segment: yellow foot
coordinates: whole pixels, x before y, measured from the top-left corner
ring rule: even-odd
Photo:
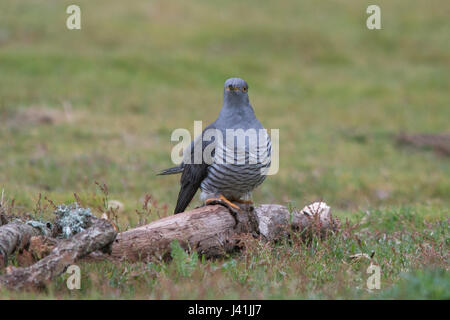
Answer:
[[[233,203],[227,199],[222,195],[221,195],[217,198],[211,198],[206,200],[205,203],[207,205],[211,204],[215,202],[221,202],[232,208],[236,210],[240,210],[240,207]]]

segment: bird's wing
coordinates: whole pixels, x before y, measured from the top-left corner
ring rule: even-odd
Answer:
[[[203,153],[206,147],[212,143],[215,144],[215,139],[211,139],[209,142],[202,138],[207,129],[215,129],[215,123],[211,123],[202,133],[202,135],[196,138],[184,154],[184,159],[182,165],[182,173],[180,181],[181,185],[174,214],[183,212],[189,204],[195,195],[203,180],[205,179],[210,162],[205,160],[203,157]],[[201,151],[202,153],[195,158],[195,153]],[[201,160],[201,164],[199,162],[194,160]],[[212,145],[214,151],[214,144],[213,146]]]

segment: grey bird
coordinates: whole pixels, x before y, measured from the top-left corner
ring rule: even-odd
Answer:
[[[240,208],[231,202],[251,203],[251,192],[265,180],[267,171],[270,166],[271,142],[267,132],[256,117],[248,96],[248,84],[240,78],[231,78],[225,81],[222,108],[217,119],[205,128],[200,136],[196,138],[184,152],[182,162],[179,166],[162,171],[159,175],[182,173],[180,181],[181,186],[174,213],[176,214],[184,211],[200,188],[202,192],[200,198],[206,205],[212,203],[220,203],[238,209]]]

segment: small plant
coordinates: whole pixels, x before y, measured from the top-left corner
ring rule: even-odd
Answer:
[[[103,203],[103,208],[99,207],[98,209],[102,212],[108,211],[108,203],[109,191],[108,187],[105,183],[101,184],[97,181],[95,181],[95,183],[100,190],[103,195],[102,201]]]
[[[159,220],[160,219],[167,216],[167,211],[168,207],[166,203],[159,205],[158,201],[148,194],[146,194],[143,201],[142,209],[140,210],[136,209],[135,211],[138,216],[138,227],[147,224],[156,217],[152,217],[152,214],[155,213]]]
[[[137,210],[136,208],[136,212],[139,218],[138,222],[138,226],[141,226],[147,224],[149,220],[148,220],[151,216],[152,211],[151,196],[147,194],[146,194],[143,202],[142,209],[143,210]]]
[[[171,256],[173,260],[173,264],[175,265],[176,269],[178,275],[182,277],[190,277],[192,273],[197,265],[198,261],[198,254],[194,251],[190,254],[185,251],[180,245],[178,241],[172,241],[171,246]]]
[[[119,208],[112,206],[110,206],[109,199],[109,191],[108,187],[106,183],[100,184],[99,182],[95,181],[95,183],[103,194],[102,203],[103,201],[103,208],[99,206],[98,209],[102,214],[106,215],[106,218],[112,222],[117,228],[119,231],[118,212]]]
[[[36,203],[34,210],[33,209],[32,219],[35,220],[41,221],[43,218],[44,211],[48,208],[48,205],[46,204],[42,205],[42,195],[43,194],[39,193],[37,202]]]

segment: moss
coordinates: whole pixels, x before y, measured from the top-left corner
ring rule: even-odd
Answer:
[[[33,220],[30,220],[25,223],[31,226],[40,230],[41,234],[45,235],[46,236],[50,235],[49,229],[50,230],[52,226],[49,222],[45,222]]]
[[[79,207],[77,203],[75,203],[68,205],[59,205],[54,213],[58,216],[55,223],[57,227],[62,231],[60,235],[63,238],[68,238],[78,233],[83,231],[89,227],[90,218],[92,217],[91,209]]]

